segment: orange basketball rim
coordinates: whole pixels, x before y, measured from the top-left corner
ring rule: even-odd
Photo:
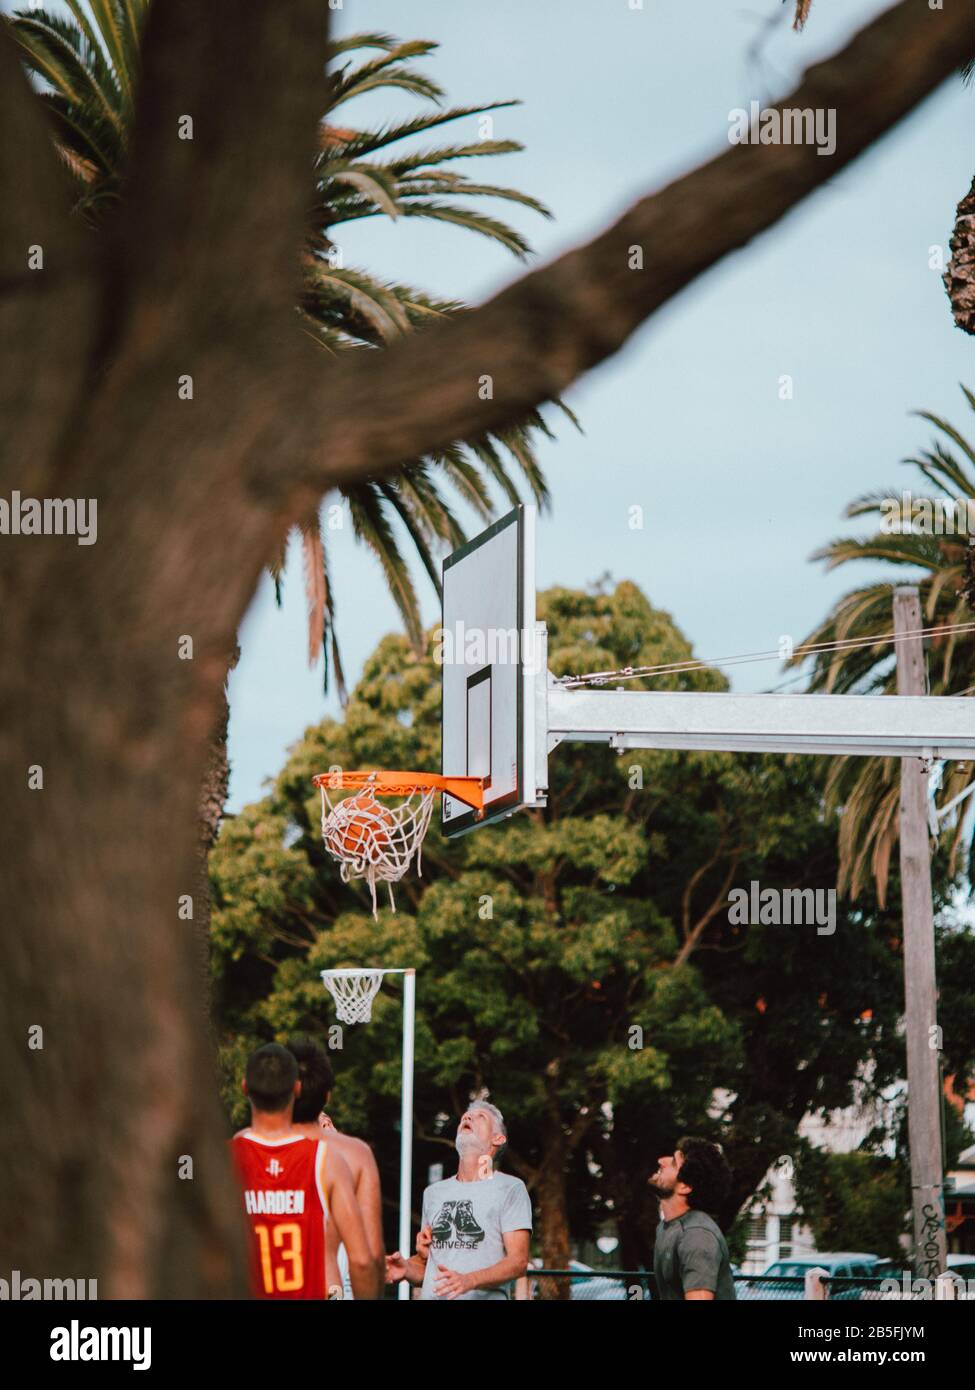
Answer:
[[[391,906],[395,912],[392,884],[401,880],[415,859],[418,876],[421,872],[421,847],[431,819],[434,796],[440,790],[472,807],[478,820],[483,816],[484,778],[398,771],[350,771],[335,769],[312,778],[322,798],[322,836],[326,850],[339,862],[343,881],[364,878],[370,887],[374,916],[377,912],[376,883],[380,880],[388,885]],[[328,792],[352,791],[356,794],[333,803]],[[378,801],[379,797],[394,798],[396,803],[387,807]]]
[[[443,792],[454,797],[477,811],[483,811],[483,796],[484,778],[472,776],[447,776],[431,773],[380,770],[368,771],[342,769],[316,775],[312,780],[315,786],[333,791],[358,790],[370,787],[377,796],[406,796],[431,790]]]

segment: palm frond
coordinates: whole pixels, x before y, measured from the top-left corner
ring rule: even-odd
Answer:
[[[795,0],[795,11],[793,23],[793,27],[796,31],[800,31],[805,27],[812,4],[812,0]]]
[[[395,180],[387,175],[382,169],[362,164],[353,164],[328,171],[329,182],[347,185],[354,189],[359,198],[373,207],[375,211],[396,219],[402,210],[399,203],[400,191]]]
[[[373,48],[389,51],[398,46],[400,41],[394,36],[388,33],[380,32],[359,32],[347,36],[343,39],[331,39],[329,43],[329,52],[331,57],[339,56],[347,52]]]
[[[464,176],[451,173],[416,174],[402,177],[396,190],[400,200],[433,197],[446,193],[468,197],[489,197],[516,203],[531,210],[548,219],[552,218],[552,212],[538,200],[517,190],[502,186],[470,183]]]
[[[397,177],[402,178],[433,169],[439,169],[442,165],[461,159],[478,158],[523,152],[524,146],[516,140],[484,140],[417,150],[385,162],[383,166]],[[493,108],[479,108],[476,110],[489,110]],[[462,114],[471,114],[466,108]],[[442,118],[438,118],[437,124],[442,124]]]
[[[409,494],[394,481],[383,481],[379,485],[385,499],[396,513],[410,536],[414,549],[429,577],[437,593],[438,597],[442,598],[442,588],[438,566],[431,547],[428,535],[424,533],[424,527],[417,514],[413,511],[409,498]]]
[[[373,132],[359,132],[342,146],[346,158],[359,158],[402,140],[467,116],[482,114],[522,104],[517,101],[506,101],[489,104],[455,107],[383,126]]]
[[[451,204],[428,201],[418,205],[406,204],[403,208],[403,215],[407,217],[418,217],[445,222],[477,233],[502,244],[520,260],[526,260],[531,253],[531,248],[526,238],[515,229],[496,219],[469,209]]]
[[[308,665],[313,667],[322,648],[327,602],[324,549],[318,510],[300,524],[305,589],[308,613]]]
[[[434,41],[411,40],[397,43],[392,47],[383,46],[382,56],[354,65],[347,63],[330,71],[330,105],[333,109],[355,97],[382,87],[396,87],[437,103],[444,95],[443,89],[432,79],[417,70],[403,66],[410,59],[429,56],[438,46]]]
[[[148,6],[140,0],[93,0],[87,0],[99,33],[105,45],[123,101],[131,108],[138,63],[140,23]],[[83,10],[77,0],[64,0],[77,21]]]
[[[914,413],[919,417],[926,420],[947,436],[965,455],[971,464],[975,465],[975,451],[965,438],[948,422],[930,412],[919,411]]]
[[[78,108],[89,103],[120,137],[124,131],[120,104],[121,95],[116,75],[98,44],[68,21],[58,16],[39,11],[15,14],[12,24],[13,31],[29,68],[55,91]]]
[[[418,651],[422,648],[422,625],[417,598],[409,573],[409,567],[402,555],[384,510],[384,498],[380,486],[374,482],[367,482],[345,491],[350,507],[355,535],[367,545],[379,562],[391,594],[403,620],[409,639]]]

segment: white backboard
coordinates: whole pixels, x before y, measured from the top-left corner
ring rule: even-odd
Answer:
[[[446,558],[443,568],[442,663],[442,773],[485,777],[483,820],[463,803],[445,794],[443,798],[443,831],[449,838],[508,816],[535,801],[535,507],[521,505]]]

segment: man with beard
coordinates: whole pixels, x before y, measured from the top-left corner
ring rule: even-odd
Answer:
[[[503,1286],[523,1275],[527,1267],[532,1220],[531,1201],[523,1181],[495,1167],[508,1139],[501,1111],[484,1100],[471,1104],[460,1120],[455,1143],[459,1156],[458,1175],[430,1185],[423,1196],[421,1227],[414,1256],[407,1259],[400,1253],[387,1256],[387,1280],[395,1283],[405,1278],[410,1284],[422,1286],[421,1300],[506,1300],[508,1296]]]
[[[660,1202],[661,1219],[657,1229],[654,1253],[654,1272],[660,1300],[736,1300],[728,1250],[722,1231],[708,1212],[719,1210],[731,1186],[731,1170],[720,1148],[704,1139],[681,1138],[672,1155],[662,1156],[648,1183]]]

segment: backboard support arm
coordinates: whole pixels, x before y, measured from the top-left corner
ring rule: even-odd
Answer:
[[[943,696],[907,697],[805,694],[742,694],[699,692],[654,692],[619,689],[566,689],[549,676],[536,684],[536,699],[544,703],[536,718],[546,729],[545,749],[550,753],[563,742],[603,742],[621,753],[629,749],[671,749],[777,753],[917,757],[927,760],[975,760],[975,699]]]

